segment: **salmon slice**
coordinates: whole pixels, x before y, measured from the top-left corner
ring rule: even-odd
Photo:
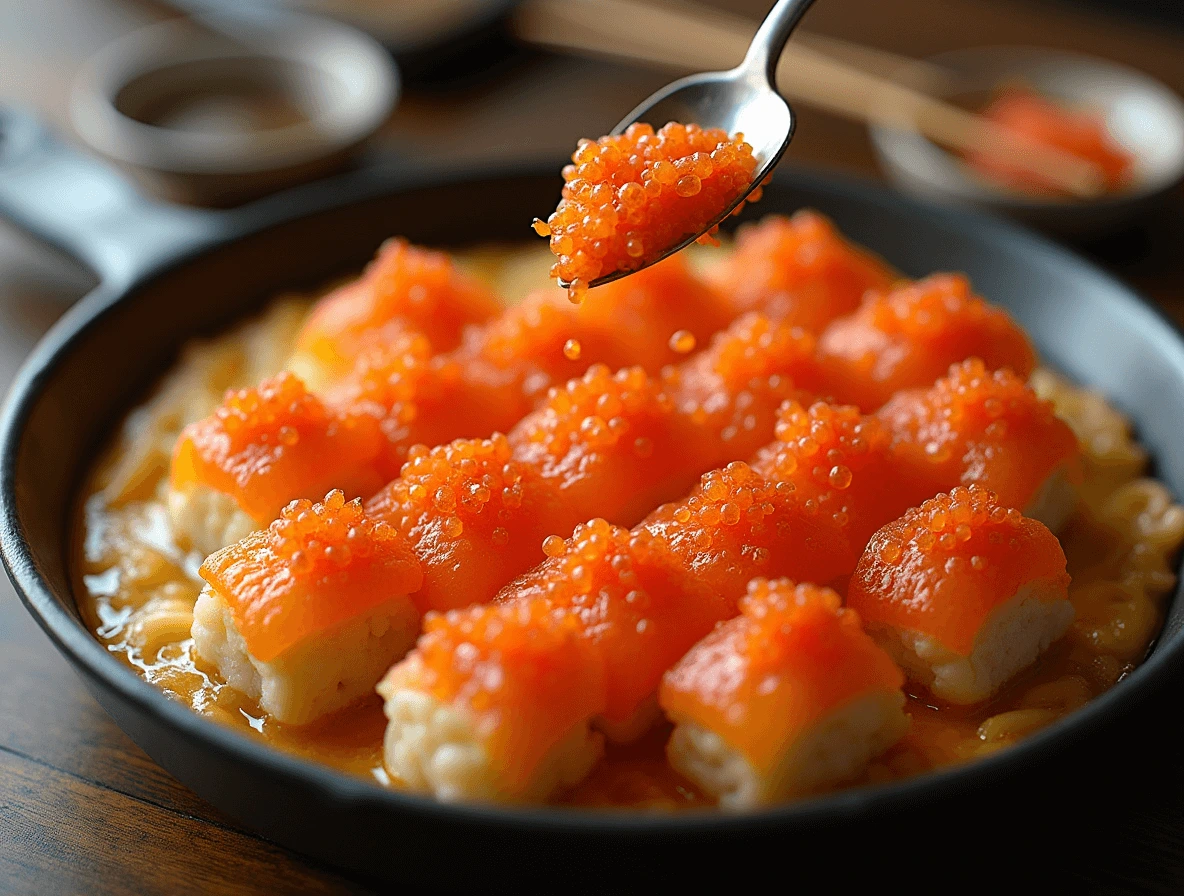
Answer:
[[[328,393],[327,401],[355,415],[365,415],[377,421],[383,437],[378,467],[385,481],[397,476],[414,444],[438,445],[459,438],[478,438],[508,428],[530,410],[531,404],[520,388],[513,370],[498,368],[485,362],[456,353],[435,354],[427,338],[418,334],[404,334],[389,344],[364,351],[350,374]]]
[[[378,687],[389,720],[384,742],[384,765],[398,784],[449,801],[466,799],[505,802],[544,801],[561,787],[581,780],[602,753],[602,737],[589,731],[588,720],[604,705],[603,671],[573,614],[552,608],[546,601],[527,601],[427,614],[422,637],[410,655],[391,669]]]
[[[705,350],[677,368],[668,369],[664,375],[665,388],[675,400],[679,410],[702,432],[701,440],[716,443],[715,465],[747,458],[771,439],[779,405],[791,398],[808,400],[815,396],[823,378],[815,356],[816,341],[809,333],[758,314],[747,314],[716,336]]]
[[[734,612],[734,604],[696,579],[672,552],[666,540],[643,529],[630,531],[598,519],[578,526],[570,539],[549,538],[546,544],[547,560],[498,594],[498,602],[546,601],[572,611],[579,620],[580,633],[593,647],[604,668],[606,699],[598,725],[616,740],[631,740],[648,730],[657,718],[656,693],[663,673],[717,622]]]
[[[900,277],[881,260],[843,238],[831,221],[816,212],[806,210],[787,217],[772,214],[739,229],[733,250],[708,270],[705,277],[719,292],[730,297],[736,312],[758,311],[772,318],[819,334],[832,320],[855,311],[868,290],[887,290]]]
[[[911,678],[928,687],[939,698],[956,703],[973,703],[987,698],[1064,633],[1074,616],[1067,595],[1066,559],[1058,540],[1044,525],[1003,504],[991,491],[971,485],[934,497],[881,529],[871,540],[851,579],[847,603],[863,617],[869,630],[903,666]]]
[[[225,682],[258,701],[262,709],[281,722],[304,725],[369,693],[384,671],[413,644],[419,627],[419,614],[409,597],[423,582],[419,563],[406,540],[389,526],[364,514],[359,501],[346,502],[342,491],[332,491],[317,505],[305,499],[292,502],[267,529],[261,530],[207,558],[199,572],[208,584],[195,607],[193,631],[197,656],[218,668]]]
[[[862,630],[857,613],[841,607],[840,595],[829,589],[782,580],[756,579],[740,603],[741,615],[718,627],[697,644],[663,678],[659,704],[676,725],[668,746],[669,762],[730,810],[747,809],[831,787],[862,772],[869,760],[891,746],[907,729],[902,688],[904,676],[890,657]]]
[[[192,513],[196,506],[208,506],[208,492],[220,495],[259,526],[267,524],[292,499],[322,496],[331,488],[341,488],[348,497],[371,494],[383,481],[375,466],[383,438],[374,419],[334,409],[309,392],[295,375],[284,372],[249,389],[229,392],[216,412],[185,427],[177,442],[171,464],[169,505],[179,534],[197,546],[218,538],[207,531],[210,516]]]
[[[768,479],[743,462],[735,462],[706,474],[692,492],[682,500],[657,508],[642,524],[645,529],[665,539],[680,563],[713,592],[730,602],[733,611],[749,580],[758,576],[784,576],[827,583],[850,573],[855,560],[845,534],[838,526],[809,511],[791,483]]]
[[[805,512],[842,535],[850,553],[846,572],[850,573],[873,532],[931,493],[901,481],[899,465],[891,451],[889,434],[876,417],[863,415],[854,407],[815,402],[807,408],[798,402],[787,402],[780,411],[775,440],[753,459],[753,469],[771,481],[791,485]]]
[[[385,242],[360,278],[336,290],[317,303],[299,335],[296,350],[304,366],[320,372],[325,381],[347,372],[364,349],[388,342],[407,332],[422,333],[437,352],[456,348],[466,327],[490,320],[503,310],[503,305],[488,287],[455,266],[447,253],[426,249],[397,238]]]
[[[977,484],[994,492],[1006,506],[1018,508],[1056,529],[1064,522],[1077,502],[1073,483],[1080,478],[1078,443],[1071,429],[1056,416],[1050,403],[1040,400],[1022,377],[1006,369],[991,371],[977,357],[952,366],[948,374],[928,389],[909,390],[896,395],[876,414],[893,434],[893,450],[900,461],[904,475],[928,496],[960,485]]]
[[[937,274],[892,290],[870,294],[853,314],[835,321],[824,331],[819,342],[820,357],[828,376],[829,392],[842,402],[856,405],[869,412],[883,405],[897,390],[928,387],[946,373],[951,364],[971,357],[981,357],[989,369],[1009,368],[1024,378],[1032,371],[1036,357],[1026,335],[1007,313],[974,295],[965,276],[958,274]]]
[[[727,327],[736,315],[727,299],[691,270],[683,255],[675,255],[624,278],[597,288],[575,311],[582,332],[603,334],[617,345],[618,357],[588,358],[602,361],[612,366],[636,365],[655,375],[665,366],[683,361],[686,352],[671,344],[671,336],[680,331],[690,335],[691,346],[705,346],[713,334]]]
[[[673,400],[639,366],[611,373],[604,365],[593,365],[584,376],[569,381],[563,388],[552,388],[544,405],[520,421],[509,436],[515,459],[537,471],[555,492],[557,515],[551,522],[551,532],[569,532],[578,523],[600,515],[615,523],[632,525],[655,505],[683,493],[703,469],[710,467],[715,455],[689,420],[676,412]]]
[[[544,559],[541,543],[552,531],[553,522],[561,512],[556,491],[533,466],[514,460],[508,438],[496,433],[492,438],[461,440],[429,449],[424,445],[413,446],[402,473],[374,496],[366,505],[367,514],[390,524],[411,542],[424,570],[424,583],[415,598],[421,610],[446,610],[489,601],[505,583]]]

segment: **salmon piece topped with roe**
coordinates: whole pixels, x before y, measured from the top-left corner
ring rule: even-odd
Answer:
[[[412,448],[401,474],[367,502],[367,514],[390,524],[411,542],[424,570],[424,583],[414,597],[422,611],[452,609],[489,601],[505,583],[544,559],[541,546],[559,512],[557,492],[532,466],[514,460],[509,440],[499,433],[490,438],[459,440],[432,448],[419,444]]]
[[[671,122],[656,131],[646,123],[631,124],[622,135],[580,141],[570,164],[562,170],[565,183],[560,204],[546,222],[536,220],[534,227],[539,235],[549,237],[551,250],[557,259],[551,270],[552,276],[570,284],[569,295],[578,301],[592,281],[615,272],[639,269],[722,215],[752,183],[758,165],[751,146],[739,135],[729,136],[725,131]],[[749,201],[760,199],[755,190]]]
[[[457,438],[481,437],[506,429],[530,410],[531,402],[517,385],[515,373],[459,352],[436,354],[423,334],[404,334],[388,344],[374,347],[361,354],[353,370],[330,391],[326,400],[356,416],[373,417],[383,436],[378,465],[384,482],[397,476],[413,444],[439,445]]]
[[[317,303],[299,334],[296,350],[298,372],[311,376],[319,374],[313,381],[317,386],[347,371],[362,351],[408,332],[423,333],[435,351],[447,351],[457,346],[466,327],[490,320],[503,310],[502,302],[484,283],[460,270],[447,253],[426,249],[397,238],[386,241],[359,280],[341,287]]]
[[[750,579],[760,576],[785,577],[827,583],[849,574],[855,561],[845,533],[831,522],[824,521],[819,513],[809,511],[792,482],[779,482],[757,472],[748,463],[737,461],[703,475],[698,485],[683,499],[657,508],[644,520],[643,527],[665,539],[681,564],[714,592],[730,602],[733,612]]]
[[[261,382],[257,387],[228,392],[222,404],[210,415],[185,427],[176,445],[171,463],[168,505],[175,530],[182,540],[206,555],[267,524],[290,500],[324,495],[329,489],[340,488],[350,497],[369,495],[384,481],[375,468],[382,437],[375,419],[334,409],[305,388],[298,376],[285,372]]]
[[[596,725],[615,741],[631,741],[648,730],[659,717],[656,698],[662,674],[719,621],[734,613],[734,604],[695,579],[670,550],[665,540],[642,529],[630,531],[598,519],[579,525],[567,541],[552,535],[543,546],[549,559],[502,591],[497,600],[507,603],[544,600],[573,612],[579,621],[581,635],[592,644],[605,670],[606,703]]]
[[[729,297],[736,312],[755,311],[818,334],[832,320],[855,311],[868,290],[888,290],[900,277],[884,262],[846,240],[828,219],[814,211],[799,211],[790,217],[771,215],[739,228],[732,251],[708,270],[705,278],[721,293]]]
[[[1078,442],[1069,426],[1057,417],[1050,403],[1039,399],[1024,379],[1007,369],[991,371],[977,357],[952,366],[948,374],[928,389],[909,390],[897,394],[876,414],[893,434],[893,449],[906,476],[928,495],[946,491],[957,485],[977,484],[994,492],[1004,505],[1016,508],[1058,531],[1078,503],[1074,483],[1080,478]]]
[[[842,608],[839,595],[827,588],[781,580],[756,579],[740,603],[741,615],[721,625],[699,643],[663,678],[660,705],[676,726],[666,749],[671,764],[729,810],[744,810],[821,790],[857,776],[871,760],[897,741],[908,729],[902,673],[890,657],[863,631],[856,612]]]
[[[317,505],[306,499],[293,501],[267,529],[260,530],[208,557],[199,571],[207,583],[194,609],[193,636],[198,657],[217,667],[226,682],[251,698],[277,721],[303,725],[349,704],[370,692],[385,670],[412,646],[419,629],[419,614],[410,598],[423,581],[420,565],[406,540],[385,523],[367,517],[358,500],[347,502],[341,491],[332,491]]]
[[[611,372],[604,365],[593,365],[583,376],[551,389],[544,404],[519,422],[508,436],[516,460],[537,470],[554,488],[559,516],[552,521],[554,532],[565,532],[591,517],[602,516],[618,524],[632,525],[654,506],[683,493],[710,462],[704,458],[710,455],[699,445],[700,433],[685,417],[676,413],[673,400],[662,390],[661,384],[638,367]]]
[[[1069,582],[1065,555],[1057,538],[1044,525],[1001,503],[991,491],[971,485],[934,497],[881,529],[871,540],[849,585],[847,603],[862,616],[869,632],[893,655],[909,676],[940,699],[955,704],[971,704],[987,699],[1065,633],[1075,615],[1067,594]]]
[[[833,322],[820,337],[819,353],[829,378],[829,392],[842,402],[856,405],[868,413],[878,408],[901,389],[928,387],[947,372],[950,365],[971,357],[981,358],[989,369],[1009,368],[1022,377],[1029,376],[1035,364],[1035,353],[1025,333],[1006,312],[973,294],[966,276],[958,274],[937,274],[889,291],[871,293],[856,312]]]
[[[679,411],[701,430],[704,443],[715,442],[715,466],[746,458],[771,439],[779,406],[787,399],[809,400],[816,395],[822,381],[822,373],[815,356],[816,340],[810,333],[752,312],[741,317],[713,338],[710,345],[685,363],[664,372],[665,386],[676,402]]]
[[[573,614],[550,606],[545,600],[479,606],[425,617],[423,634],[413,651],[390,671],[378,686],[388,720],[384,743],[385,769],[401,786],[445,801],[538,802],[583,779],[602,754],[602,736],[590,730],[588,722],[604,705],[603,671]]]
[[[775,441],[760,452],[753,461],[752,467],[771,481],[791,486],[805,513],[840,534],[850,553],[846,571],[851,572],[873,532],[930,494],[901,481],[891,449],[889,434],[876,417],[861,415],[857,408],[816,402],[808,407],[789,401],[780,409]]]

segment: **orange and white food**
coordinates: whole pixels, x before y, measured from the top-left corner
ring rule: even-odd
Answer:
[[[333,491],[320,503],[294,500],[271,525],[208,557],[199,571],[207,583],[195,605],[192,632],[198,658],[215,667],[226,682],[253,699],[277,721],[300,725],[354,702],[371,691],[379,675],[412,644],[419,630],[419,614],[410,596],[419,588],[423,576],[408,543],[388,525],[368,519],[357,500],[347,503],[341,491]]]
[[[451,801],[749,808],[958,762],[1009,743],[1108,689],[1140,661],[1162,622],[1162,596],[1174,588],[1184,509],[1144,471],[1146,459],[1124,418],[1100,397],[1042,370],[1023,328],[954,272],[909,281],[811,211],[746,226],[732,247],[693,249],[569,300],[547,280],[548,252],[540,245],[538,279],[524,283],[521,252],[492,249],[453,256],[394,240],[363,275],[308,306],[288,298],[275,312],[187,353],[150,402],[134,413],[88,484],[77,551],[81,602],[100,640],[142,675],[194,709],[281,747],[380,782]],[[674,127],[581,146],[550,235],[558,276],[579,282],[621,265],[635,268],[752,176],[737,138]]]
[[[1070,579],[1062,546],[1048,528],[1000,502],[991,491],[972,485],[933,497],[880,530],[869,542],[849,586],[847,604],[860,613],[873,636],[895,657],[910,677],[941,699],[958,705],[985,701],[1066,632],[1075,614],[1067,595]]]
[[[663,678],[660,705],[676,725],[667,748],[671,764],[730,810],[749,809],[818,791],[858,775],[876,757],[898,740],[908,729],[902,673],[893,660],[864,631],[854,610],[843,608],[840,596],[830,589],[778,580],[756,579],[740,603],[740,614],[697,643]]]

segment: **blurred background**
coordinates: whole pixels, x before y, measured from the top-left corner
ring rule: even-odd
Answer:
[[[710,50],[679,37],[667,42],[663,28],[619,12],[601,15],[600,49],[612,53],[614,31],[633,56],[676,46],[674,65],[574,55],[537,46],[538,34],[570,34],[546,15],[585,0],[516,3],[506,0],[171,0],[0,0],[0,103],[25,107],[86,151],[114,158],[152,194],[190,203],[228,205],[344,165],[459,166],[530,159],[562,160],[578,137],[604,134],[631,106],[679,72],[678,55],[687,55],[682,70],[711,67]],[[1070,51],[1131,67],[1174,96],[1184,91],[1184,4],[1169,0],[817,0],[799,36],[825,50],[833,38],[854,44],[860,66],[907,83],[900,61],[970,47],[1011,44]],[[29,344],[90,285],[90,274],[0,223],[0,382],[6,381]],[[799,126],[785,164],[847,171],[875,179],[894,173],[872,144],[868,123],[797,100]],[[1140,208],[1137,218],[1088,236],[1083,246],[1094,256],[1135,280],[1160,276],[1157,258],[1183,234],[1174,179],[1152,207]],[[242,51],[275,52],[347,66],[340,73],[354,93],[327,94],[292,71],[239,71],[218,60],[202,69],[181,66],[210,40]],[[333,118],[316,138],[325,142],[317,164],[287,158],[282,128],[293,123],[292,99]],[[261,178],[234,140],[253,129],[268,131],[282,176]],[[201,164],[236,159],[239,169],[220,179],[186,170],[185,147],[199,146],[207,129],[221,141]],[[770,4],[765,0],[703,0],[693,8],[748,21],[751,29]],[[314,27],[278,49],[270,44],[291,25],[293,10],[352,26],[336,36]],[[145,146],[145,125],[181,133],[172,146]],[[399,96],[380,70],[392,56],[398,63]],[[1183,124],[1174,135],[1184,164]],[[169,20],[175,24],[148,32],[144,27]],[[1161,134],[1135,135],[1158,146]]]

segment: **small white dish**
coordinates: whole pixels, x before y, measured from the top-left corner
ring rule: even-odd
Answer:
[[[179,18],[142,28],[105,47],[82,68],[75,82],[71,106],[74,127],[90,146],[129,168],[171,199],[224,205],[324,173],[342,163],[386,122],[399,96],[399,75],[390,54],[374,39],[356,28],[320,17],[288,12],[259,18],[240,16],[224,23],[228,36]]]
[[[870,127],[871,140],[885,174],[902,190],[933,200],[970,205],[1009,216],[1061,236],[1079,239],[1095,238],[1136,222],[1184,177],[1184,102],[1166,86],[1147,75],[1117,63],[1077,54],[1032,47],[983,47],[943,53],[925,60],[951,73],[950,83],[941,91],[947,97],[987,93],[1003,84],[1019,81],[1067,105],[1092,108],[1102,115],[1114,139],[1135,157],[1134,177],[1128,189],[1090,200],[1037,197],[1006,189],[978,176],[956,156],[917,133],[879,124]]]

